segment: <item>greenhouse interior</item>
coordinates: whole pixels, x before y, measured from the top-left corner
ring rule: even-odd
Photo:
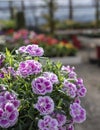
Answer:
[[[100,0],[30,0],[0,0],[0,130],[69,130],[100,130]]]

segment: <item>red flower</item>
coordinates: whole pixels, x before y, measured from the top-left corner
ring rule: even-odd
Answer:
[[[9,29],[6,33],[7,34],[13,34],[14,32],[14,30],[13,29]]]

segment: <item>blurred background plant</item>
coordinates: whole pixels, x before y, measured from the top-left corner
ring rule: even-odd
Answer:
[[[44,0],[45,3],[48,8],[48,13],[43,15],[44,19],[45,17],[47,27],[49,30],[51,35],[54,35],[55,28],[56,26],[57,20],[56,20],[54,15],[56,10],[57,10],[57,5],[56,0]]]
[[[16,24],[15,20],[0,20],[0,26],[3,30],[14,29],[16,28]]]
[[[48,36],[44,34],[37,34],[36,32],[25,30],[27,29],[23,29],[16,31],[9,29],[11,30],[6,31],[5,36],[5,40],[6,38],[5,45],[7,46],[3,48],[5,49],[7,47],[9,50],[13,50],[13,48],[17,48],[22,45],[31,44],[29,43],[33,44],[37,44],[44,48],[45,50],[45,56],[51,57],[55,57],[59,56],[57,57],[68,56],[75,56],[77,52],[78,48],[79,49],[78,47],[74,45],[74,42],[70,42],[71,38],[69,36],[69,38],[67,37],[66,39],[64,38],[53,37],[48,35]]]

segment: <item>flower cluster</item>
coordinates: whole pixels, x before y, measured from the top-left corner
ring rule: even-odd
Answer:
[[[77,75],[75,71],[74,72],[75,68],[75,67],[66,66],[62,66],[61,70],[66,72],[67,74],[68,72],[68,78],[72,78],[76,79]]]
[[[58,130],[74,130],[74,125],[73,120],[68,120],[68,119],[65,114],[60,113],[56,113],[55,116],[56,120],[57,118],[58,124]]]
[[[56,130],[74,130],[73,122],[69,123],[71,124],[66,124],[67,121],[68,123],[66,116],[64,114],[58,113],[53,113],[51,116],[49,115],[44,116],[44,118],[39,120],[38,122],[38,126],[40,130],[53,130],[51,129]]]
[[[18,110],[19,104],[20,106],[20,102],[21,101],[17,100],[16,94],[15,96],[14,94],[7,91],[3,91],[5,92],[1,92],[0,95],[0,126],[3,128],[7,128],[15,125],[18,119],[19,114]],[[5,90],[4,86],[0,86],[1,87],[0,90]]]
[[[26,77],[33,74],[37,74],[41,72],[42,70],[42,66],[38,61],[32,60],[28,60],[21,62],[19,65],[17,72],[17,74],[23,77]]]
[[[58,121],[55,119],[49,116],[44,116],[44,117],[43,121],[42,119],[39,120],[38,125],[38,126],[40,130],[58,130]]]
[[[74,103],[70,105],[70,113],[73,118],[73,121],[77,123],[81,123],[86,120],[86,112],[78,103]]]
[[[0,78],[4,78],[5,76],[9,75],[13,77],[16,77],[16,73],[14,69],[15,68],[13,68],[9,66],[9,67],[4,68],[6,67],[4,67],[0,69]]]
[[[18,49],[18,52],[21,53],[26,53],[30,55],[31,56],[41,56],[45,53],[44,52],[43,48],[42,48],[37,45],[26,45],[28,46],[23,46]]]
[[[78,80],[77,78],[76,85],[78,86],[77,95],[80,97],[84,97],[85,96],[87,91],[85,85],[84,87],[83,81],[80,77]]]
[[[84,108],[82,108],[80,98],[85,96],[87,91],[82,79],[77,77],[77,75],[74,67],[66,66],[61,66],[63,65],[59,63],[57,64],[53,63],[51,60],[51,62],[46,58],[40,56],[42,56],[44,52],[42,48],[41,48],[37,45],[26,45],[28,46],[23,46],[18,49],[17,52],[19,52],[17,56],[17,54],[13,56],[12,56],[9,51],[10,58],[8,55],[7,59],[11,58],[13,58],[7,61],[6,59],[3,67],[1,67],[0,72],[0,77],[1,75],[0,80],[1,81],[0,88],[0,127],[4,128],[8,128],[14,126],[16,123],[15,129],[19,129],[19,127],[22,129],[28,129],[32,130],[33,128],[36,130],[74,130],[74,124],[77,123],[82,123],[86,118],[86,112]],[[17,124],[18,117],[20,119]],[[18,94],[18,100],[16,95],[16,94]]]

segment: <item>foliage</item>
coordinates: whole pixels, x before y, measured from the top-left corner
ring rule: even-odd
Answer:
[[[61,42],[57,43],[59,44],[51,45],[51,46],[45,43],[40,44],[40,46],[42,46],[45,50],[45,56],[50,57],[57,57],[70,56],[75,56],[77,52],[77,50],[72,43],[69,43],[65,42],[67,43]]]
[[[5,29],[14,28],[16,27],[16,24],[14,20],[0,20],[0,26]]]
[[[90,29],[90,28],[95,28],[96,27],[96,22],[94,21],[94,22],[85,22],[84,24],[83,22],[72,21],[72,20],[65,20],[65,21],[61,21],[56,24],[56,28],[57,30],[66,30],[66,29]],[[99,27],[100,24],[98,26]],[[100,23],[100,22],[99,23]]]

